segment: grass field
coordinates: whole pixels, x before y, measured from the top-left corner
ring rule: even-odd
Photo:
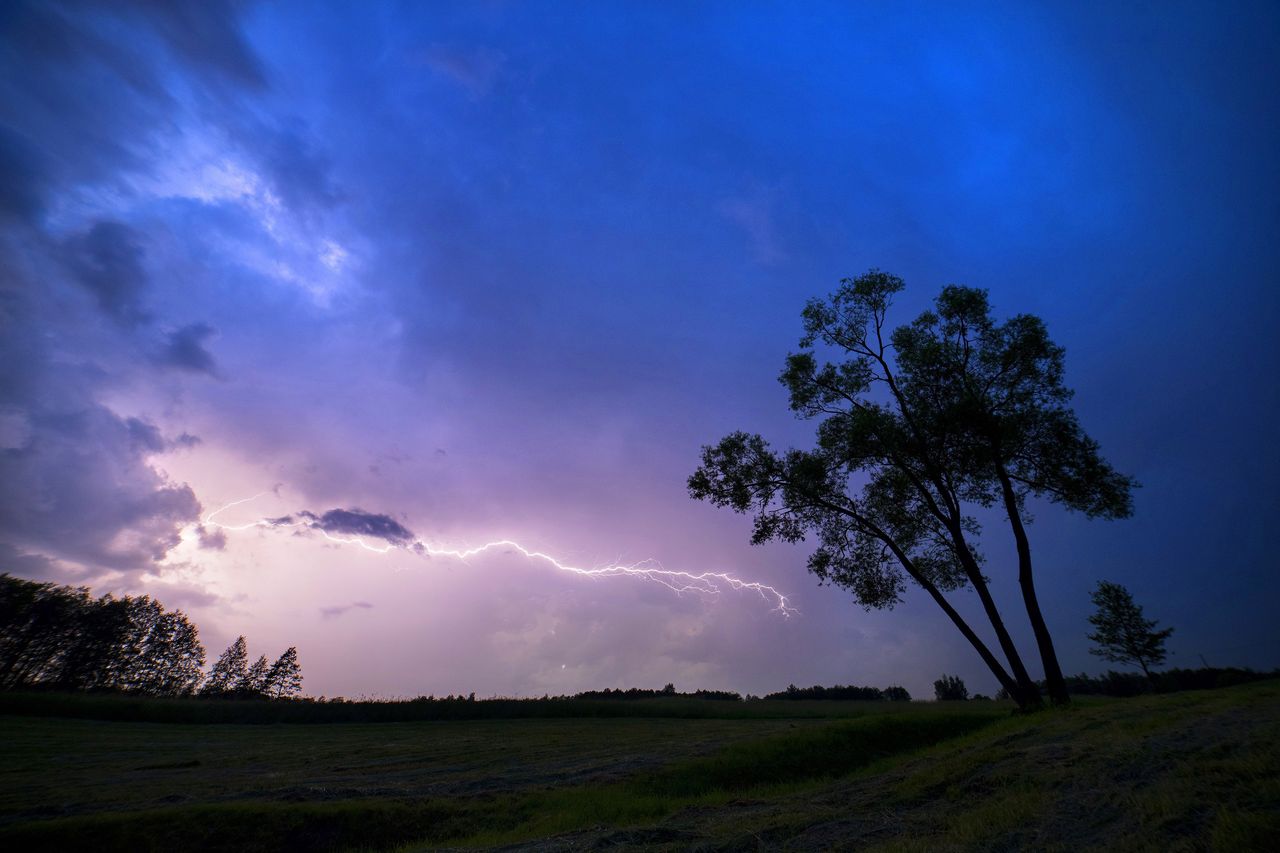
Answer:
[[[544,850],[637,847],[660,849],[1084,849],[1269,849],[1280,828],[1280,682],[1268,681],[1239,688],[1083,704],[1068,710],[1015,718],[999,704],[800,703],[791,719],[763,705],[755,716],[638,716],[313,725],[244,725],[113,722],[0,714],[0,849],[114,850],[427,849],[510,845]]]

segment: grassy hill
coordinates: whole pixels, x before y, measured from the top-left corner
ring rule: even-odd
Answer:
[[[1280,833],[1280,682],[1269,681],[1228,689],[1078,704],[1071,709],[1015,718],[998,703],[828,703],[826,718],[819,703],[803,703],[794,717],[704,718],[700,716],[433,721],[371,724],[291,725],[167,724],[0,715],[0,846],[6,849],[185,850],[318,850],[511,846],[516,849],[560,850],[623,847],[680,850],[798,849],[971,850],[1011,849],[1269,850]]]

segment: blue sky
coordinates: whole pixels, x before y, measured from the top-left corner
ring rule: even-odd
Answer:
[[[688,500],[683,487],[702,446],[737,428],[803,446],[812,428],[790,418],[776,375],[799,337],[803,302],[874,266],[908,280],[893,320],[907,322],[949,281],[987,288],[997,314],[1038,313],[1065,348],[1079,417],[1116,467],[1141,481],[1133,520],[1097,523],[1039,506],[1032,534],[1049,621],[1068,671],[1100,668],[1087,651],[1088,590],[1101,578],[1123,583],[1173,635],[1171,664],[1280,665],[1275,552],[1268,535],[1276,518],[1280,221],[1279,15],[1272,4],[883,4],[404,3],[137,4],[8,3],[0,16],[0,299],[0,552],[12,573],[158,597],[191,613],[214,650],[246,632],[252,649],[298,644],[313,694],[525,693],[661,683],[761,692],[794,683],[903,683],[919,694],[945,669],[991,691],[980,662],[921,594],[890,613],[868,613],[804,573],[805,547],[749,547],[747,521]],[[220,531],[200,520],[228,502],[268,493],[217,518],[227,522],[346,507],[389,516],[426,542],[457,549],[508,537],[585,567],[654,557],[670,570],[726,572],[785,591],[801,613],[787,620],[750,593],[682,594],[632,578],[586,580],[509,552],[489,552],[467,562],[397,550],[388,554],[271,528]],[[994,588],[1022,638],[1011,545],[995,518],[985,540]]]

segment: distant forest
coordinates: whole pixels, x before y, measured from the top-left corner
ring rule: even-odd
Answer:
[[[200,697],[238,699],[299,698],[303,678],[295,646],[288,649],[272,664],[263,655],[250,665],[244,636],[237,638],[205,674],[206,653],[196,628],[180,610],[168,611],[151,597],[91,597],[89,590],[27,580],[0,573],[0,691],[56,691],[121,693],[155,697]],[[538,715],[565,703],[589,703],[578,710],[590,714],[606,713],[601,708],[628,700],[696,699],[730,703],[761,701],[911,701],[910,693],[900,685],[881,688],[848,685],[795,687],[760,697],[721,690],[678,692],[672,683],[661,689],[606,689],[538,699],[493,699],[477,701],[474,694],[442,697],[424,696],[405,701],[380,700],[352,702],[343,698],[307,700],[307,705],[349,705],[363,708],[351,719],[383,719],[390,705],[414,706],[411,718],[423,717],[425,705],[437,708],[426,717],[459,718],[510,714],[514,705],[530,706],[519,712]],[[1110,671],[1100,676],[1079,675],[1066,678],[1071,694],[1121,696],[1221,687],[1280,676],[1280,670],[1267,673],[1247,669],[1207,667],[1199,670],[1171,669],[1148,676]],[[549,706],[534,713],[533,705]],[[325,720],[338,713],[324,713]]]
[[[203,668],[207,657],[196,628],[181,611],[169,612],[151,597],[92,597],[89,590],[27,580],[0,573],[0,690],[56,689],[70,691],[111,691],[150,696],[203,696],[245,698],[288,698],[300,694],[302,678],[296,648],[290,648],[272,665],[263,657],[248,666],[245,639],[241,636],[225,651],[206,678]]]

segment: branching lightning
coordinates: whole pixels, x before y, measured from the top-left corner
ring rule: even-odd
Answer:
[[[469,548],[455,549],[436,546],[417,538],[405,538],[399,541],[384,540],[381,544],[372,544],[362,537],[338,535],[324,527],[322,518],[310,513],[274,518],[261,518],[241,524],[226,524],[216,519],[226,511],[262,497],[263,493],[231,502],[209,513],[203,520],[204,525],[225,531],[241,531],[257,528],[302,528],[316,531],[332,542],[357,546],[373,553],[384,554],[401,549],[426,556],[451,558],[464,561],[489,551],[504,550],[517,552],[529,559],[548,563],[557,570],[591,578],[631,577],[658,583],[679,594],[692,593],[715,597],[725,589],[755,593],[775,606],[771,609],[787,618],[799,612],[789,603],[789,598],[771,585],[739,578],[729,573],[708,571],[696,573],[666,569],[660,562],[651,558],[632,563],[615,562],[593,568],[574,566],[550,554],[529,548],[514,540],[500,539]]]

